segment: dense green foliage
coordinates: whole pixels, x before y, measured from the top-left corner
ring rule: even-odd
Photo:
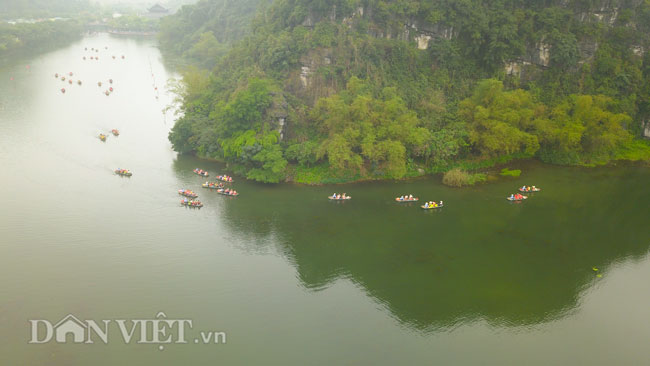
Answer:
[[[256,5],[254,0],[238,7],[233,0],[205,0],[194,6],[188,6],[162,24],[161,47],[186,57],[196,68],[185,73],[182,116],[169,136],[176,150],[227,160],[252,179],[276,182],[288,175],[298,181],[311,182],[351,179],[399,178],[429,172],[447,171],[455,167],[476,168],[523,157],[536,157],[551,163],[591,165],[619,158],[639,159],[650,155],[649,144],[637,140],[642,122],[650,119],[650,51],[650,0],[615,1],[614,5],[604,1],[462,0],[275,0],[252,20],[249,34],[235,42],[243,33],[241,16],[232,34],[219,23],[222,15],[213,11],[219,6],[230,11]]]
[[[475,184],[486,180],[487,176],[482,173],[469,173],[459,168],[455,168],[448,171],[443,175],[442,183],[446,185],[453,187],[457,187],[470,186]]]
[[[256,12],[257,7],[261,4],[270,2],[270,0],[201,0],[194,5],[183,6],[174,16],[162,18],[162,30],[159,35],[159,40],[162,48],[166,55],[177,59],[181,59],[185,62],[207,68],[213,67],[220,56],[224,55],[230,43],[240,39],[249,31],[250,22]]]
[[[58,16],[63,17],[73,15],[90,9],[91,5],[89,0],[2,0],[0,3],[0,19],[29,18],[54,17]]]
[[[82,29],[81,25],[75,21],[45,21],[34,23],[23,23],[14,25],[6,23],[0,23],[0,60],[15,54],[36,50],[49,49],[76,39],[80,37]]]
[[[502,176],[515,177],[519,177],[521,174],[521,170],[517,169],[511,170],[507,168],[505,168],[501,170],[500,175]]]

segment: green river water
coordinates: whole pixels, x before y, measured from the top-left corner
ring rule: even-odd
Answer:
[[[174,97],[164,91],[166,80],[175,75],[164,67],[154,41],[96,35],[57,51],[0,68],[0,160],[3,203],[0,207],[0,365],[206,365],[231,364],[323,365],[338,364],[638,365],[650,363],[650,192],[650,167],[630,164],[590,169],[548,166],[531,162],[520,162],[523,176],[465,189],[452,189],[441,185],[439,177],[397,182],[375,182],[338,186],[262,185],[235,177],[240,198],[228,198],[199,187],[205,180],[191,172],[195,167],[228,174],[222,165],[174,154],[166,137],[175,117],[162,111]],[[152,319],[162,310],[168,319],[192,319],[187,344],[126,343],[113,331],[108,343],[80,344],[51,342],[30,345],[30,320],[45,319],[54,324],[69,313],[83,320]],[[395,204],[393,197],[410,193],[427,200],[445,200],[445,208],[427,213],[414,204]],[[515,205],[504,198],[522,184],[535,184],[544,190]],[[180,207],[177,189],[194,189],[206,206],[199,210]],[[227,343],[195,344],[199,332],[211,330],[227,333]],[[354,199],[339,204],[325,199],[330,193],[344,191]],[[71,71],[84,85],[71,85],[53,77]],[[97,134],[119,128],[121,135],[100,143]],[[131,179],[113,175],[116,167],[133,170]],[[116,91],[106,97],[109,77]],[[83,48],[101,48],[97,54]],[[100,60],[81,59],[93,55]]]

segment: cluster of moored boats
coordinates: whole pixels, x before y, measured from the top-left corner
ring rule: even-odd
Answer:
[[[201,185],[202,187],[207,189],[214,190],[219,194],[234,197],[238,196],[240,194],[236,190],[226,187],[224,183],[233,183],[233,177],[226,175],[218,175],[214,178],[218,181],[214,182],[207,181]],[[186,198],[181,201],[182,206],[203,208],[203,204],[200,201],[196,199],[199,195],[188,189],[181,189],[178,193],[186,197]],[[195,168],[192,172],[203,177],[208,177],[209,173],[203,169]]]

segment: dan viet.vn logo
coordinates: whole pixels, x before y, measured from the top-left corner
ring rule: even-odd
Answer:
[[[226,344],[226,333],[214,331],[200,331],[197,337],[191,338],[189,334],[193,327],[193,321],[189,319],[168,319],[164,312],[159,312],[154,319],[135,319],[85,320],[81,320],[70,313],[57,322],[41,319],[29,320],[31,333],[30,344],[42,344],[51,342],[64,343],[92,344],[97,343],[108,344],[110,339],[116,338],[126,344],[151,344],[158,345],[159,350],[163,350],[165,344]]]

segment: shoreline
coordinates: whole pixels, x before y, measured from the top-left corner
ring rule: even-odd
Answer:
[[[466,171],[470,173],[476,173],[481,172],[487,174],[487,180],[473,184],[460,187],[445,186],[452,188],[467,188],[487,184],[494,183],[504,179],[516,180],[521,177],[514,177],[502,176],[498,173],[504,168],[513,169],[520,169],[524,175],[528,168],[534,168],[540,166],[544,166],[560,168],[586,169],[603,168],[618,166],[619,164],[630,165],[635,165],[645,168],[650,168],[650,161],[642,160],[632,160],[622,159],[612,160],[605,164],[589,165],[562,165],[547,163],[541,161],[535,158],[519,158],[477,169],[467,169]],[[418,175],[405,177],[397,179],[364,177],[352,180],[340,182],[325,182],[321,181],[313,183],[304,183],[294,181],[295,175],[291,175],[281,182],[275,183],[267,183],[251,180],[242,175],[234,172],[226,161],[210,157],[205,157],[194,154],[186,154],[189,156],[210,163],[216,163],[224,165],[224,169],[228,170],[231,175],[258,183],[268,185],[284,184],[306,186],[346,185],[355,184],[360,184],[374,182],[403,182],[414,181],[439,176],[442,185],[442,176],[446,172],[439,172],[425,173]]]
[[[126,31],[112,30],[108,30],[105,32],[111,35],[130,36],[155,36],[159,33],[156,31],[152,32],[140,31]]]

